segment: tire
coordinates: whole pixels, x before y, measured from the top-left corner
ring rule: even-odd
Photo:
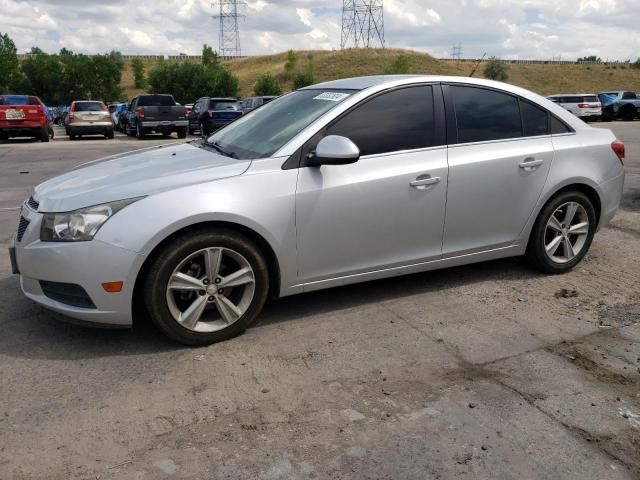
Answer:
[[[631,107],[625,107],[627,108],[623,108],[620,112],[620,117],[625,121],[631,121],[635,119],[636,113],[635,108]]]
[[[71,141],[75,141],[77,138],[78,137],[74,134],[70,133],[69,136],[69,138]]]
[[[264,257],[257,247],[245,236],[229,229],[198,229],[177,237],[167,243],[155,256],[144,280],[144,301],[153,323],[168,337],[177,342],[189,345],[206,345],[229,339],[242,333],[261,311],[267,298],[269,287],[268,268]],[[241,270],[251,269],[252,275],[242,274],[246,284],[227,287],[217,292],[218,285],[224,286],[224,282],[216,285],[217,281],[209,280],[205,290],[168,290],[169,282],[174,274],[187,275],[197,282],[212,276],[204,268],[205,251],[222,252],[220,273],[219,278],[228,278]],[[197,301],[199,305],[205,305],[205,310],[193,325],[177,322]],[[231,315],[231,320],[225,322],[221,312],[226,310],[227,300],[233,303],[238,302],[237,308],[240,316]]]
[[[591,201],[587,196],[580,192],[574,191],[568,191],[559,194],[551,199],[543,208],[537,218],[532,230],[527,248],[526,257],[530,265],[545,273],[556,274],[568,272],[582,260],[590,248],[597,225],[595,209]],[[577,205],[574,215],[569,221],[569,226],[577,233],[571,233],[568,229],[565,221],[569,205]],[[547,251],[550,247],[555,247],[553,256]],[[567,241],[571,242],[571,248],[567,248]],[[550,220],[553,214],[556,221]],[[588,222],[585,228],[584,222]],[[555,226],[549,224],[554,222]],[[578,228],[579,224],[584,226]]]
[[[113,139],[115,135],[113,129],[109,129],[111,130],[107,130],[107,132],[105,132],[105,138],[109,139]]]
[[[185,127],[186,128],[181,128],[177,130],[178,138],[181,139],[185,139],[187,136],[187,128]]]
[[[46,126],[41,129],[41,130],[38,137],[42,142],[49,142],[50,138],[50,135],[48,126]]]
[[[139,124],[138,124],[136,128],[136,135],[138,139],[143,139],[145,138],[145,134],[143,129],[141,128]]]

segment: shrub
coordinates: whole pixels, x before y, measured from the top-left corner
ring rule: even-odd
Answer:
[[[295,77],[293,83],[295,89],[299,89],[308,86],[313,85],[315,82],[314,75],[310,72],[305,73],[298,73]]]
[[[506,64],[495,56],[489,58],[487,63],[484,69],[484,76],[487,78],[492,80],[505,81],[508,79],[508,74],[507,72],[508,68]]]
[[[254,90],[254,94],[257,96],[266,96],[275,95],[277,96],[282,94],[282,89],[280,85],[274,76],[269,73],[263,73],[260,77],[255,85]]]
[[[387,74],[405,74],[409,73],[410,66],[409,63],[409,59],[403,55],[399,55],[390,67],[386,71]]]

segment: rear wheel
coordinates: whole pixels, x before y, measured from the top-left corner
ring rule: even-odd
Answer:
[[[153,321],[162,332],[175,341],[191,345],[205,345],[228,339],[243,332],[260,312],[266,300],[269,284],[267,266],[262,254],[250,240],[234,231],[221,229],[196,231],[174,239],[165,246],[153,262],[145,281],[145,303]]]
[[[526,255],[530,263],[535,267],[547,273],[563,273],[570,270],[584,258],[592,242],[597,222],[595,210],[591,201],[582,193],[575,191],[570,191],[561,194],[550,200],[540,213],[535,223],[530,237]]]
[[[636,115],[636,111],[634,106],[629,106],[622,108],[620,112],[620,116],[623,120],[627,121],[630,121],[634,119]]]
[[[45,125],[40,131],[38,138],[43,142],[49,142],[50,138],[49,127]]]
[[[187,127],[178,129],[177,134],[178,134],[178,138],[183,139],[187,137]]]
[[[144,139],[145,137],[144,129],[138,124],[136,128],[136,135],[138,139]]]
[[[115,135],[113,129],[108,129],[105,134],[105,138],[109,139],[113,139]]]

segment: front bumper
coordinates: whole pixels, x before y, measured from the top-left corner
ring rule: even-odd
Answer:
[[[29,220],[29,224],[21,241],[15,242],[15,268],[21,273],[20,281],[23,292],[27,297],[49,309],[78,320],[99,324],[117,326],[130,326],[132,322],[132,304],[135,276],[144,259],[141,254],[94,239],[87,242],[41,242],[39,238],[42,215],[23,206],[22,215]],[[84,289],[96,308],[83,308],[60,302],[49,297],[43,291],[40,281],[58,282],[79,285]],[[118,293],[107,293],[102,287],[102,282],[125,281],[122,291]]]

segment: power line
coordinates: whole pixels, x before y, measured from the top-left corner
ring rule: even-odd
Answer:
[[[223,58],[241,57],[241,51],[238,22],[238,18],[243,16],[238,13],[238,5],[244,5],[244,2],[239,2],[235,0],[217,0],[210,5],[215,8],[219,6],[219,13],[213,15],[213,18],[219,20],[219,42],[218,53]]]
[[[367,48],[371,48],[378,45],[382,48],[385,47],[384,24],[383,0],[343,0],[342,21],[341,44],[341,49],[352,47],[358,48],[362,47]]]

